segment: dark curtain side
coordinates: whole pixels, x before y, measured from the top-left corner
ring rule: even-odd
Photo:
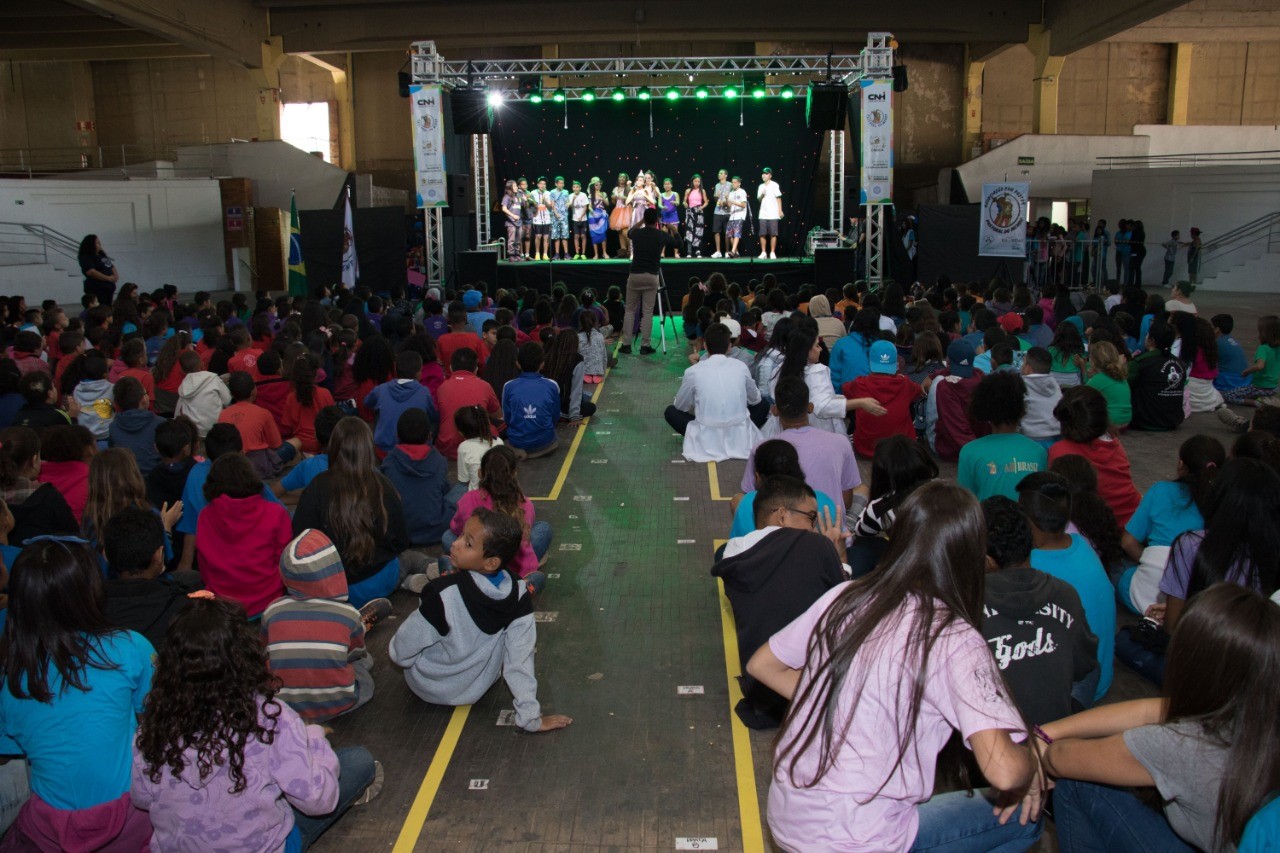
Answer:
[[[606,97],[593,103],[571,102],[564,104],[509,103],[495,110],[491,140],[497,169],[492,190],[497,201],[504,180],[528,176],[531,187],[538,176],[548,176],[550,189],[555,175],[564,175],[569,190],[574,179],[582,181],[584,189],[591,177],[601,177],[607,193],[615,184],[619,171],[634,176],[641,169],[653,170],[659,182],[669,176],[681,197],[694,172],[701,174],[705,188],[713,187],[720,167],[740,176],[750,199],[753,218],[758,208],[755,195],[763,167],[771,167],[783,191],[784,217],[780,225],[779,250],[797,256],[810,227],[811,191],[824,133],[806,127],[803,99],[754,101],[696,100],[687,96],[673,103],[659,97],[646,103],[633,100],[616,103]],[[759,252],[756,241],[744,239],[743,254]]]

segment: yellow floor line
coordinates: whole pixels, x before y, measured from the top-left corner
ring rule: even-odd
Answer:
[[[471,709],[471,705],[462,705],[455,708],[443,736],[407,816],[393,848],[393,853],[410,853],[415,847],[421,834],[430,809],[441,783]]]
[[[735,620],[721,580],[717,579],[729,699],[729,713],[734,751],[735,771],[742,837],[742,849],[747,853],[763,853],[765,848],[749,731],[739,718],[734,709],[743,696],[737,677],[740,673],[739,651],[737,641]],[[713,547],[717,549],[728,540],[714,540]]]
[[[587,417],[576,428],[576,433],[550,493],[545,496],[530,496],[529,500],[535,502],[557,500],[565,482],[586,430],[591,418]],[[595,388],[591,400],[594,404],[598,402],[604,386],[611,372],[611,368],[607,368],[602,380]]]
[[[730,501],[731,497],[722,496],[719,483],[717,463],[713,461],[707,463],[710,486],[711,501]]]

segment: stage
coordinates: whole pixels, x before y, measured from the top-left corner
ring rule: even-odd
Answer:
[[[812,258],[790,258],[771,260],[744,257],[733,259],[692,258],[688,259],[665,258],[660,265],[673,304],[678,302],[686,291],[690,277],[696,276],[704,281],[715,272],[722,273],[730,283],[738,283],[745,293],[749,281],[771,274],[793,293],[801,284],[814,283],[814,263]],[[499,262],[496,285],[503,288],[530,287],[547,294],[555,283],[564,283],[570,292],[577,294],[587,287],[594,289],[600,299],[604,298],[609,286],[616,286],[624,290],[631,262],[625,259],[605,260]]]

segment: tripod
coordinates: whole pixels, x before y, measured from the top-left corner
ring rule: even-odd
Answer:
[[[663,355],[667,355],[667,341],[665,329],[668,317],[669,300],[664,274],[659,266],[659,286],[657,292],[655,309],[658,314]],[[674,318],[671,318],[673,339],[677,338]],[[646,335],[651,334],[651,330],[645,330]]]

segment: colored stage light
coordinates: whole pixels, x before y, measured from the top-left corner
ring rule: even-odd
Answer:
[[[695,95],[697,99],[704,100],[708,98],[710,94],[709,88],[704,85],[700,85],[695,90]]]
[[[563,103],[566,99],[565,91],[561,88],[557,88],[553,93],[552,100],[557,103]]]
[[[596,98],[596,94],[594,88],[589,87],[582,90],[581,99],[586,102],[593,102]]]
[[[780,98],[789,100],[794,98],[796,93],[794,89],[789,87],[781,89]]]
[[[724,98],[732,100],[737,98],[739,94],[738,90],[734,85],[730,85],[725,87],[722,93]]]
[[[492,108],[500,107],[503,103],[503,94],[499,91],[490,91],[487,96],[487,103]]]
[[[745,77],[745,89],[753,99],[762,99],[768,95],[764,77],[749,77]]]
[[[528,99],[531,103],[538,104],[543,103],[543,96],[541,91],[535,91],[529,95]]]
[[[651,97],[651,93],[649,87],[642,87],[637,90],[637,98],[641,101],[649,101]]]
[[[673,101],[678,100],[681,96],[680,90],[677,87],[671,86],[665,92],[665,98]]]
[[[618,102],[625,100],[626,96],[625,90],[620,87],[612,89],[611,97],[613,101]]]

